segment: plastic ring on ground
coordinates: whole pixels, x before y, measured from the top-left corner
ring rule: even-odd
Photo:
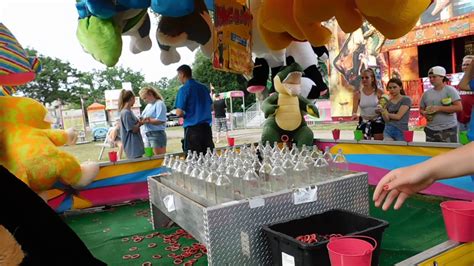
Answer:
[[[166,249],[164,250],[171,251],[172,247],[173,248],[172,246],[168,246],[164,248]]]
[[[144,262],[140,265],[145,266],[152,266],[152,263],[148,261]]]
[[[282,135],[281,138],[282,142],[288,142],[289,140],[289,136],[287,135]]]
[[[179,264],[183,263],[183,260],[179,259],[176,259],[172,262],[176,265],[180,265]]]
[[[176,256],[176,254],[175,253],[171,253],[166,256],[171,257],[175,258]]]
[[[202,253],[198,253],[194,255],[194,258],[199,258],[203,256],[203,254]]]
[[[140,256],[140,254],[133,254],[132,256],[131,254],[131,259],[138,259]]]
[[[189,246],[186,246],[182,248],[183,251],[187,251],[191,249],[190,248]]]
[[[153,238],[154,236],[154,234],[149,234],[144,237],[148,239],[150,238]]]
[[[157,246],[157,244],[155,243],[149,243],[148,246],[148,248],[153,248]]]
[[[131,259],[131,255],[129,254],[125,255],[121,258],[124,260],[126,260]]]
[[[160,259],[163,257],[161,255],[157,254],[156,254],[151,257],[154,259]]]
[[[130,239],[126,237],[127,238],[122,238],[122,242],[128,242]]]

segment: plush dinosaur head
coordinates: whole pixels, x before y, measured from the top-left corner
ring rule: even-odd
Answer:
[[[294,63],[284,68],[279,72],[277,74],[274,79],[275,90],[279,93],[287,95],[296,96],[300,94],[301,86],[301,79],[303,71],[300,65],[296,63]]]

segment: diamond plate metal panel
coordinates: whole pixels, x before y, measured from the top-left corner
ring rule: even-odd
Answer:
[[[355,173],[346,176],[317,184],[317,200],[313,202],[294,205],[293,192],[289,190],[262,196],[265,202],[263,206],[255,208],[250,208],[248,199],[207,208],[201,205],[183,203],[183,207],[192,208],[200,208],[202,212],[201,218],[195,215],[184,217],[176,217],[185,213],[179,213],[173,217],[168,216],[199,240],[206,244],[208,251],[208,259],[209,265],[272,265],[271,251],[264,233],[261,229],[262,225],[288,220],[323,212],[327,210],[336,208],[348,210],[365,215],[369,215],[368,178],[367,173]],[[200,224],[203,230],[198,232],[204,233],[196,236],[193,225]],[[166,190],[158,189],[157,193],[171,193],[170,189]],[[191,200],[178,194],[182,202]],[[163,211],[163,205],[158,203],[157,208]],[[158,182],[159,186],[164,186]]]

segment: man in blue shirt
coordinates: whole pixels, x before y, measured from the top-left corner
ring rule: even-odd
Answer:
[[[183,151],[187,152],[188,150],[205,153],[207,148],[214,148],[211,125],[212,121],[212,101],[209,90],[206,86],[198,82],[192,78],[192,71],[189,65],[182,65],[177,69],[178,75],[178,79],[183,85],[179,90],[176,97],[176,101],[175,105],[176,109],[176,114],[184,119],[184,132]]]

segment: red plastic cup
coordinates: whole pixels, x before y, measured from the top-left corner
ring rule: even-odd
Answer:
[[[229,137],[227,138],[228,144],[228,145],[232,147],[233,146],[235,145],[235,138],[231,137]]]
[[[412,142],[413,140],[414,135],[414,131],[404,131],[403,134],[404,134],[404,138],[406,142]]]
[[[338,129],[333,129],[332,131],[333,139],[335,140],[339,140],[340,136],[340,130]]]
[[[115,151],[111,151],[108,153],[110,162],[116,162],[118,158],[117,157],[117,152]]]

